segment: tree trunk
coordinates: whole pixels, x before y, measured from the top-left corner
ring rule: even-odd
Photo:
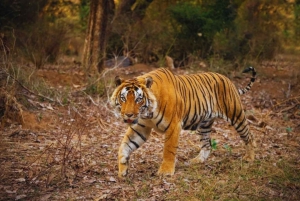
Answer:
[[[108,28],[108,23],[111,17],[113,10],[114,5],[113,0],[91,0],[90,5],[90,10],[88,26],[85,42],[83,54],[83,65],[86,71],[86,73],[92,76],[102,72],[104,67],[103,65],[106,56],[105,52]]]
[[[111,26],[113,19],[113,15],[116,22],[118,19],[122,18],[122,15],[130,15],[133,21],[139,21],[143,19],[146,9],[150,4],[154,0],[146,0],[140,2],[136,0],[120,0],[118,5],[116,9],[116,13],[114,17],[115,6],[113,0],[90,0],[90,10],[89,19],[86,37],[84,47],[83,54],[83,58],[82,62],[87,74],[88,75],[92,76],[102,72],[104,67],[104,63],[106,56],[106,42],[108,39],[108,33],[111,28]]]

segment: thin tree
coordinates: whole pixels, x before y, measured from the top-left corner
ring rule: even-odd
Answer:
[[[88,75],[95,75],[102,72],[104,68],[104,61],[106,57],[106,43],[109,38],[109,32],[116,21],[120,20],[124,15],[129,15],[135,21],[139,21],[144,17],[146,9],[150,4],[154,0],[146,0],[141,2],[138,0],[125,0],[115,1],[118,3],[115,7],[114,0],[90,0],[90,10],[87,31],[83,53],[83,64]]]
[[[113,0],[90,0],[90,9],[89,18],[86,37],[84,46],[83,57],[83,64],[87,74],[92,75],[92,76],[102,72],[103,68],[104,60],[106,56],[105,52],[107,36],[109,27],[109,22],[112,16],[114,8],[114,4]]]

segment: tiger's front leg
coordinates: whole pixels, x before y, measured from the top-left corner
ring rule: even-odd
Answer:
[[[119,177],[123,177],[127,175],[128,171],[129,161],[130,155],[133,151],[137,149],[143,144],[144,144],[149,137],[150,135],[151,129],[139,124],[135,124],[128,127],[128,128],[119,148],[118,157],[118,163],[119,171],[118,175]]]
[[[176,154],[178,146],[179,136],[181,129],[180,124],[178,124],[172,127],[171,125],[165,133],[163,156],[163,160],[161,165],[158,171],[158,175],[164,175],[162,176],[169,175],[174,175],[175,170],[175,166]]]

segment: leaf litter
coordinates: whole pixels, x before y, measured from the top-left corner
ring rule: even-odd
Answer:
[[[131,155],[129,174],[127,178],[123,179],[118,178],[117,154],[119,145],[126,130],[126,126],[120,119],[116,118],[109,105],[107,100],[103,99],[96,101],[93,97],[75,94],[73,106],[64,106],[57,104],[43,103],[32,97],[30,101],[40,108],[31,113],[37,118],[24,118],[25,125],[21,125],[12,123],[9,127],[5,127],[1,135],[0,147],[1,151],[0,162],[2,170],[0,174],[0,200],[148,200],[213,200],[236,199],[244,200],[257,199],[271,200],[275,198],[281,200],[295,200],[300,199],[300,177],[294,175],[300,175],[300,130],[299,123],[300,117],[299,95],[279,100],[268,94],[266,89],[259,93],[259,85],[241,98],[247,110],[247,118],[257,141],[256,161],[252,163],[244,163],[241,159],[245,152],[243,143],[232,127],[222,120],[217,120],[213,127],[212,138],[216,143],[216,148],[204,164],[190,166],[188,161],[197,155],[200,150],[199,145],[199,138],[194,132],[182,131],[177,155],[176,170],[174,177],[159,178],[156,173],[162,160],[163,136],[159,133],[153,131],[149,141]],[[30,114],[24,114],[25,117],[31,117]],[[263,82],[271,80],[260,80]],[[270,87],[275,84],[271,82]]]

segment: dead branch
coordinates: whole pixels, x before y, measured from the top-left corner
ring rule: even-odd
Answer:
[[[49,101],[58,103],[60,103],[54,100],[39,93],[36,93],[32,91],[26,87],[16,79],[14,78],[13,78],[21,87],[30,93],[37,96],[45,99]]]
[[[297,100],[298,103],[300,102],[296,99],[299,99],[300,97],[300,96],[295,96],[297,97],[293,97],[285,100],[273,106],[273,108],[277,106],[281,105],[286,102],[291,101],[289,100]],[[296,103],[296,105],[297,105],[297,104]]]

